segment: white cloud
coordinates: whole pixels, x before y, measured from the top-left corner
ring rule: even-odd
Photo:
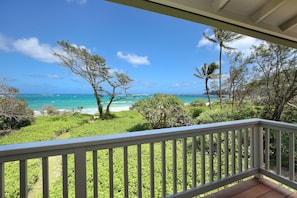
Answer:
[[[243,37],[243,38],[232,42],[227,45],[234,48],[236,48],[237,51],[240,51],[246,56],[250,55],[251,51],[251,49],[250,49],[252,45],[258,45],[263,41],[252,37],[246,36]]]
[[[53,50],[59,52],[60,50],[56,47],[52,47],[48,44],[43,44],[39,42],[38,38],[34,37],[29,38],[25,38],[14,40],[7,37],[0,33],[0,51],[11,52],[18,52],[23,54],[40,61],[45,62],[51,63],[58,62],[58,59],[54,56],[53,55]]]
[[[48,78],[53,79],[58,79],[61,78],[57,75],[47,75]]]
[[[111,68],[109,71],[110,76],[111,75],[113,75],[117,72],[118,73],[125,73],[121,68],[120,70],[116,68]],[[109,66],[109,68],[110,68],[110,67]]]
[[[87,2],[87,0],[66,0],[66,2],[71,3],[76,3],[80,4],[80,5],[88,3]]]
[[[11,51],[11,47],[10,45],[11,41],[12,40],[6,37],[0,32],[0,50],[3,51]]]
[[[134,65],[149,65],[150,63],[149,59],[148,61],[148,56],[139,56],[135,54],[126,53],[126,54],[120,51],[118,51],[117,54],[118,57]]]
[[[46,62],[52,63],[53,62],[57,62],[57,59],[52,53],[53,48],[50,45],[46,44],[41,44],[37,38],[33,37],[32,37],[28,39],[19,39],[15,41],[14,41],[13,45],[15,50],[33,58],[41,61]]]
[[[173,84],[173,87],[178,88],[187,87],[191,87],[196,85],[197,83],[195,81],[191,82],[187,82],[183,81],[181,82],[177,82]]]
[[[35,74],[31,75],[31,77],[36,78],[42,78],[45,79],[43,78],[54,79],[60,79],[62,78],[58,75],[53,74],[45,75],[38,74]]]
[[[203,36],[199,41],[197,47],[200,48],[198,47],[210,46],[213,44]]]
[[[198,42],[197,47],[200,48],[198,47],[210,46],[214,44],[211,42],[203,36],[202,37]],[[211,38],[214,38],[214,34],[209,35],[210,29],[207,29],[204,31],[207,36]]]

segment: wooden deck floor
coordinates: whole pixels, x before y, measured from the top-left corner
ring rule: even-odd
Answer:
[[[284,188],[273,182],[263,178],[259,179],[251,179],[235,185],[231,187],[207,196],[204,198],[294,198],[292,197],[297,198],[297,193],[295,193]]]

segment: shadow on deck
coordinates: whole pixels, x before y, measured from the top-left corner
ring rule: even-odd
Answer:
[[[285,188],[270,180],[262,178],[261,179],[253,178],[225,189],[222,190],[207,196],[204,198],[295,198],[297,197],[297,193],[295,193]]]

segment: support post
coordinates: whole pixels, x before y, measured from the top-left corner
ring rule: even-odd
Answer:
[[[262,128],[259,124],[255,129],[254,142],[254,161],[254,167],[259,169],[257,174],[255,174],[255,178],[263,178],[263,176],[260,172],[260,169],[263,165],[263,131],[263,126]]]
[[[82,198],[86,198],[87,196],[86,177],[86,152],[84,149],[80,148],[79,148],[75,150],[75,193],[76,197]]]
[[[5,186],[4,177],[5,179],[4,166],[5,166],[3,162],[0,162],[0,197],[5,197]]]

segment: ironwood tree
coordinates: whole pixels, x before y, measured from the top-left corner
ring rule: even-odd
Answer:
[[[226,54],[229,60],[230,67],[229,68],[229,78],[228,78],[226,83],[227,83],[229,98],[232,102],[232,109],[234,109],[236,103],[237,108],[240,108],[244,100],[247,95],[248,94],[246,84],[247,86],[249,76],[248,69],[248,63],[243,56],[243,52],[230,52]]]
[[[115,99],[118,93],[116,91],[117,88],[122,88],[124,92],[124,93],[127,97],[127,90],[129,89],[129,85],[133,80],[128,76],[122,73],[120,73],[116,71],[114,71],[113,74],[113,78],[106,79],[111,88],[111,91],[106,91],[106,92],[109,96],[109,101],[106,108],[106,116],[109,116],[110,114],[110,107],[112,103]]]
[[[81,77],[88,82],[91,86],[97,103],[98,111],[100,119],[104,119],[106,114],[104,115],[102,100],[102,97],[108,92],[105,86],[110,86],[114,89],[111,95],[112,96],[108,108],[107,114],[109,114],[109,107],[116,93],[115,89],[120,87],[124,89],[126,88],[130,81],[122,81],[122,76],[125,76],[125,79],[131,79],[127,76],[119,73],[115,74],[110,68],[106,66],[106,62],[104,58],[96,54],[92,55],[86,48],[71,44],[65,41],[59,41],[57,42],[62,51],[61,53],[55,52],[52,54],[57,57],[60,61],[60,65],[67,67],[72,73]],[[111,83],[115,77],[117,83]]]
[[[254,77],[254,83],[257,87],[257,93],[260,97],[261,101],[265,106],[266,113],[265,118],[279,121],[283,111],[288,102],[294,98],[297,94],[297,50],[293,48],[272,43],[268,42],[263,42],[258,46],[253,46],[251,55],[248,60],[254,65],[255,76]]]

